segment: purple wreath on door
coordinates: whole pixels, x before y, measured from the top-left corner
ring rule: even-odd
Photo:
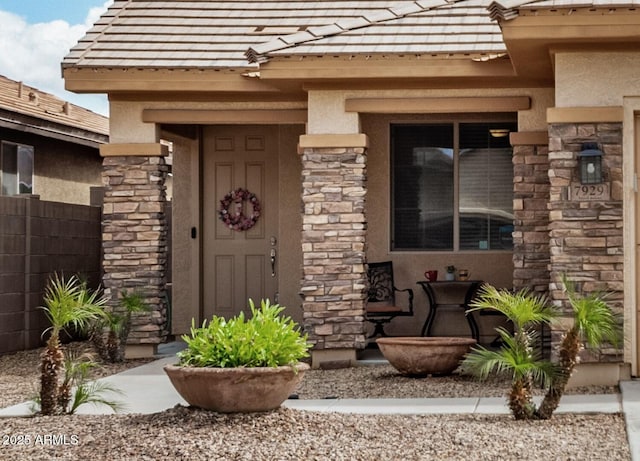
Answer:
[[[245,231],[250,229],[256,224],[261,213],[261,207],[260,202],[255,194],[243,188],[238,188],[225,195],[220,202],[219,217],[224,224],[232,230],[241,231]],[[249,202],[252,207],[252,211],[248,216],[244,214],[243,210],[245,201]]]

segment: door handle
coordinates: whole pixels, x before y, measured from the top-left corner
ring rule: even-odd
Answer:
[[[276,276],[276,252],[275,248],[272,248],[270,252],[271,272],[271,276],[274,277]]]

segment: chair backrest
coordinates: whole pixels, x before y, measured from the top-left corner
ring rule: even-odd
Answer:
[[[395,305],[394,281],[393,272],[393,266],[391,261],[386,262],[368,263],[368,277],[369,281],[368,300],[369,303],[375,303],[378,305]]]

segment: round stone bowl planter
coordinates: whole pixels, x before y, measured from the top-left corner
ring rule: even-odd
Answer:
[[[476,340],[468,338],[448,337],[385,337],[376,339],[376,341],[382,353],[392,366],[402,374],[412,376],[423,376],[431,374],[443,375],[450,374],[458,367],[465,354],[469,352],[471,347],[476,344]]]
[[[186,367],[175,365],[166,365],[164,369],[177,392],[192,406],[223,413],[244,412],[261,412],[276,409],[283,403],[294,390],[310,366],[305,363],[299,363],[295,365],[297,371],[291,366],[246,368],[242,367],[233,368]]]

